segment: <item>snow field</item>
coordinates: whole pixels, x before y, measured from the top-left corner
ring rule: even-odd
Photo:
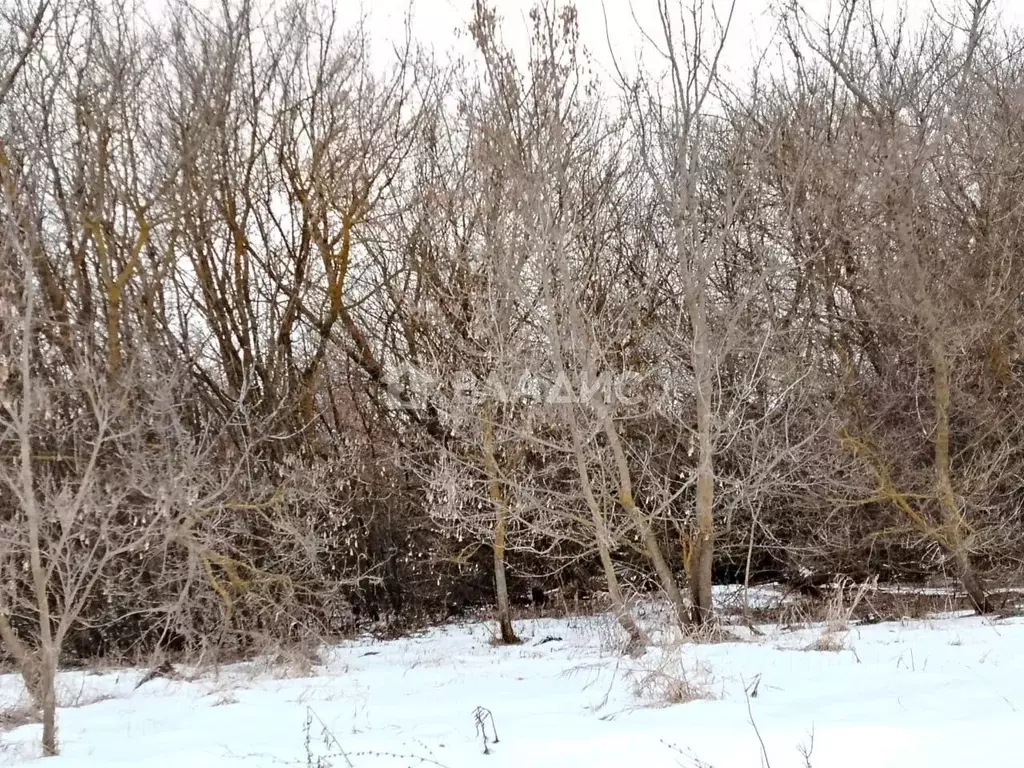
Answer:
[[[607,617],[533,620],[516,625],[525,643],[515,647],[493,647],[489,625],[474,623],[442,627],[419,636],[389,642],[351,641],[324,650],[318,665],[306,670],[255,662],[201,671],[191,681],[155,680],[133,691],[145,670],[62,673],[62,702],[58,715],[62,755],[39,763],[56,768],[199,768],[217,766],[352,768],[414,766],[529,768],[536,766],[712,766],[716,768],[803,767],[826,768],[984,766],[1024,766],[1017,731],[1024,723],[1024,622],[951,615],[929,620],[853,627],[839,639],[842,651],[810,651],[823,630],[817,626],[790,632],[770,625],[746,641],[696,645],[663,635],[642,659],[629,659],[615,652],[616,630]],[[29,724],[0,735],[0,765],[35,763],[40,726]],[[16,704],[24,693],[18,677],[0,676],[0,707]],[[478,728],[487,730],[487,754]]]

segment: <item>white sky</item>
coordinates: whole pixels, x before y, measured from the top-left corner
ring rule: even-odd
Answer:
[[[404,35],[404,19],[411,8],[413,37],[447,55],[472,55],[472,45],[464,33],[474,0],[361,0],[362,9],[367,13],[376,56],[387,57],[388,41]],[[591,54],[598,70],[611,70],[612,59],[606,34],[605,13],[611,41],[620,64],[633,64],[640,53],[657,69],[651,49],[644,51],[645,43],[634,16],[657,39],[656,0],[577,0],[582,45]],[[755,52],[763,50],[771,41],[776,25],[770,9],[781,0],[736,0],[736,9],[723,62],[727,70],[741,77],[753,62]],[[525,44],[528,32],[527,13],[535,0],[493,0],[504,20],[503,30],[506,40],[516,49]],[[905,0],[910,19],[919,18],[933,4],[944,13],[955,7],[966,7],[966,0]],[[1024,0],[994,0],[994,11],[1014,26],[1024,24]],[[803,6],[815,16],[823,19],[828,12],[830,0],[803,0]],[[893,14],[898,4],[895,0],[860,0]],[[723,12],[728,8],[728,0],[707,0]]]
[[[413,37],[421,42],[433,45],[440,52],[451,52],[455,55],[472,55],[472,45],[464,31],[472,12],[473,0],[365,0],[364,9],[369,13],[371,34],[382,43],[397,31],[401,33],[404,18],[411,8]],[[610,69],[612,65],[608,42],[610,38],[620,65],[630,65],[644,44],[637,20],[651,33],[657,33],[656,0],[578,0],[581,42],[599,68]],[[773,22],[766,14],[770,0],[738,0],[730,37],[730,61],[747,63],[751,43],[766,31],[770,34]],[[494,0],[504,23],[502,29],[505,40],[518,51],[525,47],[529,31],[528,11],[535,4],[534,0]],[[724,0],[716,0],[716,4],[724,10],[728,7]]]

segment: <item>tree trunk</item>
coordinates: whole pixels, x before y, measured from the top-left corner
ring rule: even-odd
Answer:
[[[628,639],[625,649],[626,653],[631,656],[638,656],[643,654],[648,643],[648,639],[631,614],[621,591],[614,568],[603,518],[598,511],[594,524],[599,528],[597,535],[599,555],[614,613],[617,621],[627,634]]]
[[[661,584],[681,626],[685,625],[687,621],[687,606],[674,574],[663,553],[656,534],[648,521],[637,510],[634,517],[641,529],[641,533],[648,559],[652,562]]]
[[[933,372],[933,391],[936,423],[934,442],[934,457],[936,489],[943,525],[936,530],[928,526],[926,531],[953,559],[957,566],[959,578],[977,612],[986,613],[992,610],[980,578],[972,565],[964,535],[966,521],[955,497],[952,481],[950,449],[951,373],[939,313],[932,301],[914,237],[914,219],[909,201],[899,213],[895,223],[897,238],[902,251],[909,255],[909,263],[915,283],[917,313],[926,332]]]
[[[507,645],[521,642],[515,633],[512,622],[505,567],[505,556],[508,516],[507,501],[502,490],[499,478],[497,463],[494,455],[493,434],[493,427],[489,417],[485,417],[483,425],[483,444],[484,462],[488,480],[488,493],[496,513],[493,547],[495,588],[501,642]]]
[[[507,645],[520,643],[512,623],[505,568],[505,543],[507,524],[507,511],[502,503],[499,508],[497,521],[495,529],[494,552],[494,563],[496,598],[501,639],[502,643]]]
[[[626,653],[631,656],[638,656],[643,654],[648,643],[648,639],[633,617],[629,610],[619,584],[612,559],[606,523],[590,487],[588,475],[584,485],[584,493],[593,519],[599,555],[612,607],[617,621],[627,635]]]
[[[605,404],[598,398],[597,405],[603,428],[614,456],[619,477],[619,503],[640,529],[647,557],[651,561],[663,589],[672,606],[681,625],[685,624],[687,619],[687,611],[684,599],[675,577],[662,551],[661,546],[650,522],[636,506],[632,493],[631,476],[623,447],[617,431]]]
[[[981,614],[992,612],[992,607],[984,589],[983,583],[973,566],[963,538],[964,517],[956,501],[952,484],[949,447],[950,373],[944,344],[934,331],[930,341],[933,368],[936,415],[935,450],[935,465],[938,496],[942,512],[945,543],[956,563],[960,580],[976,611]]]
[[[696,513],[697,531],[693,543],[692,558],[690,566],[690,588],[692,607],[690,620],[693,625],[703,627],[713,620],[712,589],[712,566],[714,547],[714,520],[713,516],[714,488],[713,452],[711,436],[711,423],[710,382],[707,340],[707,330],[702,311],[697,311],[697,320],[694,324],[694,353],[697,376],[697,416],[698,450]]]
[[[961,550],[955,557],[958,568],[960,581],[968,596],[975,611],[980,614],[992,613],[994,609],[986,593],[983,581],[971,564],[966,552]]]
[[[56,756],[58,752],[56,718],[56,702],[55,687],[56,665],[52,651],[46,649],[41,653],[40,666],[40,702],[43,728],[42,739],[42,747],[43,757]]]
[[[578,423],[570,403],[566,408],[578,473],[585,500],[593,522],[596,541],[609,595],[617,621],[627,634],[628,638],[626,650],[630,655],[641,655],[647,647],[647,638],[634,619],[627,606],[618,581],[611,555],[610,538],[605,520],[593,491],[584,457],[584,449]]]
[[[516,634],[512,623],[504,560],[504,521],[498,523],[498,530],[496,530],[494,552],[495,586],[501,642],[506,645],[518,644],[520,640]]]

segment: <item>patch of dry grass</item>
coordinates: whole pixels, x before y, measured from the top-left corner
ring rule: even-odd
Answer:
[[[857,585],[849,580],[837,580],[831,596],[827,602],[827,609],[821,632],[817,638],[804,649],[810,651],[837,652],[845,649],[845,642],[850,622],[856,610],[868,594],[877,588],[877,578]]]
[[[0,731],[5,733],[30,724],[41,722],[40,714],[37,707],[29,701],[23,699],[14,704],[0,708]]]
[[[693,638],[676,631],[670,631],[661,635],[655,647],[651,648],[643,657],[632,663],[629,674],[634,697],[646,706],[662,707],[715,698],[713,691],[714,679],[711,668],[705,663],[688,658],[687,649],[692,647]]]
[[[716,698],[713,691],[714,678],[710,667],[703,663],[688,666],[682,657],[674,654],[652,653],[645,656],[643,661],[631,673],[632,694],[646,706],[663,707]]]

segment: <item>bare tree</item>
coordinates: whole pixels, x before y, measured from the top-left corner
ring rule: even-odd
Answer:
[[[657,193],[656,198],[673,233],[673,255],[677,262],[676,280],[683,296],[683,310],[690,333],[690,359],[696,408],[696,525],[686,540],[684,557],[690,585],[693,624],[704,625],[712,620],[712,561],[714,553],[714,375],[719,355],[713,344],[709,305],[715,304],[711,284],[714,265],[721,258],[724,241],[742,188],[729,189],[723,206],[708,219],[705,154],[714,136],[713,102],[720,94],[720,63],[736,4],[730,5],[723,20],[704,1],[687,8],[659,0],[658,50],[662,53],[667,70],[665,81],[622,82],[633,107],[632,114],[645,167]]]
[[[52,380],[44,373],[49,366],[64,366],[68,362],[50,359],[40,340],[39,327],[49,322],[37,294],[36,263],[43,249],[31,179],[19,174],[6,155],[0,156],[0,181],[3,185],[4,247],[2,269],[4,283],[2,359],[13,364],[6,370],[0,426],[3,435],[0,479],[11,495],[12,505],[4,510],[2,566],[9,587],[0,598],[0,635],[17,662],[29,693],[43,714],[43,754],[57,754],[55,676],[64,641],[96,593],[110,577],[109,566],[119,558],[135,552],[166,531],[170,509],[158,509],[144,519],[125,520],[134,490],[156,480],[136,457],[145,456],[147,413],[128,391],[111,385],[87,354]]]
[[[848,125],[859,124],[859,137],[847,132],[846,139],[859,142],[861,156],[871,158],[873,180],[857,192],[865,216],[858,231],[848,236],[847,274],[858,286],[854,307],[875,334],[871,357],[877,376],[888,378],[893,375],[892,362],[883,358],[877,340],[884,337],[878,323],[884,318],[902,323],[929,363],[934,413],[924,431],[931,436],[932,490],[920,497],[903,484],[914,484],[899,458],[869,436],[872,429],[861,417],[843,441],[870,468],[878,493],[916,530],[950,557],[973,606],[982,613],[992,608],[971,557],[973,535],[962,499],[955,492],[952,438],[957,357],[955,348],[968,349],[991,332],[991,325],[1005,310],[1001,294],[1015,268],[1005,261],[994,261],[984,286],[964,278],[974,273],[960,257],[977,250],[978,216],[984,214],[981,202],[967,202],[972,174],[961,158],[972,151],[962,144],[961,124],[970,124],[980,96],[991,87],[976,66],[988,23],[989,2],[974,2],[963,20],[927,17],[920,32],[912,33],[903,17],[890,28],[871,9],[842,3],[836,16],[816,27],[796,4],[791,8],[791,41],[804,40],[856,103]],[[977,313],[962,298],[973,291]],[[954,274],[963,282],[956,289],[952,282]]]

